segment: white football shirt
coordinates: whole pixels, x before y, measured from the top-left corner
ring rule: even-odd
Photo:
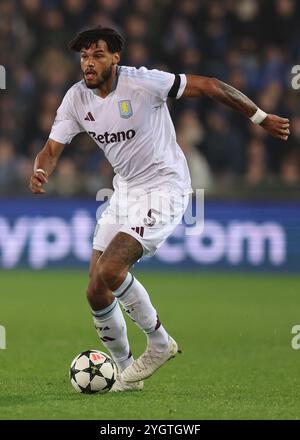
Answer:
[[[118,189],[124,182],[128,185],[128,190],[141,188],[145,191],[156,189],[176,190],[184,194],[192,193],[190,176],[185,156],[176,141],[176,135],[166,102],[169,93],[171,88],[177,99],[182,95],[186,85],[186,78],[185,74],[177,75],[153,69],[118,66],[116,86],[110,94],[104,98],[96,95],[95,91],[86,87],[84,80],[73,85],[67,92],[59,108],[49,137],[54,140],[63,144],[70,143],[73,137],[80,132],[87,132],[101,149],[112,166],[116,175],[113,182],[114,188]]]

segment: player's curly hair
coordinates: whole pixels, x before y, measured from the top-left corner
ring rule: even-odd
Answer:
[[[99,26],[94,28],[88,29],[77,34],[75,38],[70,41],[68,45],[69,49],[74,50],[72,51],[80,52],[82,48],[88,49],[92,44],[97,42],[99,39],[104,40],[107,44],[108,50],[112,53],[121,52],[124,46],[124,38],[116,30],[106,27]]]

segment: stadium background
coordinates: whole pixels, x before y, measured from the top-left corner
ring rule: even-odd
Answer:
[[[110,188],[113,175],[110,165],[87,135],[79,135],[66,149],[47,187],[48,197],[59,197],[62,205],[59,214],[48,209],[46,215],[39,211],[39,202],[27,192],[34,157],[47,139],[57,108],[65,92],[80,76],[77,56],[67,50],[67,43],[76,32],[98,23],[115,27],[125,34],[127,40],[122,62],[129,65],[153,67],[173,72],[186,72],[218,77],[243,91],[266,111],[290,118],[292,135],[287,143],[275,139],[237,113],[208,99],[185,99],[168,102],[176,126],[178,141],[185,153],[190,167],[193,188],[205,188],[206,211],[207,231],[197,242],[185,243],[181,231],[173,250],[181,253],[167,267],[192,266],[198,268],[253,268],[299,270],[299,235],[297,227],[297,217],[300,188],[299,168],[300,164],[300,106],[297,91],[291,87],[291,68],[300,61],[299,3],[292,0],[197,1],[113,0],[85,1],[23,0],[18,2],[5,0],[1,2],[0,35],[1,63],[7,71],[7,91],[1,91],[0,112],[0,193],[4,198],[25,197],[26,203],[18,202],[11,208],[5,201],[1,205],[0,218],[1,266],[6,268],[31,264],[27,249],[37,248],[31,217],[47,215],[61,218],[54,227],[48,220],[42,224],[45,246],[50,240],[54,257],[43,265],[86,264],[88,252],[80,259],[67,243],[60,249],[67,228],[69,237],[73,235],[72,223],[82,211],[80,202],[69,201],[78,197],[91,200],[85,211],[87,229],[81,236],[92,235],[95,207],[95,194],[101,187]],[[255,247],[257,240],[264,249],[260,256],[251,256],[251,247]],[[168,259],[164,256],[157,263],[156,259],[144,265],[166,264]],[[17,233],[18,237],[17,254],[11,255]],[[21,228],[25,215],[31,227]],[[232,241],[232,235],[236,235],[235,226],[239,229],[240,238]],[[229,200],[233,202],[229,206],[218,202]],[[276,204],[289,200],[289,206]],[[233,246],[237,255],[231,256]]]
[[[28,185],[34,158],[46,140],[58,106],[65,92],[80,76],[77,56],[67,50],[67,43],[78,30],[99,24],[115,27],[126,36],[126,45],[121,64],[152,67],[176,73],[191,73],[217,77],[241,90],[266,111],[290,118],[292,135],[286,143],[271,137],[237,113],[208,99],[191,99],[169,100],[169,106],[176,128],[178,141],[187,157],[194,189],[205,188],[205,230],[200,237],[187,238],[184,225],[180,226],[154,259],[135,265],[174,334],[185,341],[187,366],[179,364],[189,377],[190,394],[177,395],[177,385],[169,385],[177,400],[171,407],[162,395],[170,393],[163,383],[169,381],[168,370],[179,385],[187,386],[173,366],[151,381],[160,386],[160,413],[155,406],[156,393],[143,409],[143,402],[139,399],[140,417],[175,418],[282,418],[297,418],[297,353],[290,349],[291,329],[299,320],[298,275],[300,267],[299,197],[300,193],[300,92],[292,88],[292,66],[300,64],[300,4],[295,0],[93,0],[1,0],[0,5],[0,64],[6,68],[6,90],[0,90],[0,283],[1,299],[0,322],[7,330],[7,351],[0,350],[3,363],[12,371],[22,353],[24,369],[15,385],[14,378],[0,371],[0,382],[5,384],[0,418],[74,418],[81,402],[70,398],[61,374],[70,358],[82,349],[97,344],[84,296],[97,204],[95,196],[99,188],[111,187],[112,169],[94,143],[85,135],[77,136],[66,149],[48,185],[46,197],[35,197],[29,193]],[[34,378],[53,358],[47,353],[58,347],[62,356],[49,380],[60,390],[50,391],[42,380],[38,381],[42,396],[33,400]],[[88,410],[81,408],[79,414],[84,418],[100,417],[94,400]],[[183,324],[180,311],[185,307],[185,300],[194,307]],[[114,418],[135,418],[137,413],[123,410]],[[142,351],[144,340],[132,328],[138,350]],[[198,379],[191,374],[190,366],[202,372]],[[18,336],[20,324],[24,331],[22,348]],[[37,346],[45,351],[42,361],[36,353]],[[185,405],[186,395],[190,398],[192,408],[189,412]],[[193,329],[199,318],[201,323],[194,339]],[[108,408],[101,417],[112,417]],[[65,321],[66,316],[73,324],[72,330]],[[40,399],[45,402],[45,412],[40,407]],[[172,316],[167,306],[172,299]],[[287,369],[290,378],[282,380]],[[34,363],[28,353],[34,351]],[[73,332],[79,335],[74,342]]]

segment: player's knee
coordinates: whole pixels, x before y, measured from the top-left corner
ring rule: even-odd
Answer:
[[[107,289],[102,280],[97,277],[93,276],[91,276],[87,289],[87,298],[90,304],[92,304],[96,299],[98,300],[100,296],[101,297],[105,296]]]
[[[93,310],[100,310],[104,309],[110,305],[113,302],[114,298],[113,294],[106,288],[105,289],[97,288],[97,284],[90,284],[87,290],[87,298],[90,305]]]
[[[126,276],[127,272],[126,270],[120,271],[120,269],[114,264],[110,262],[106,262],[108,263],[101,264],[99,268],[98,267],[98,271],[97,275],[107,287],[109,290],[113,291],[117,289],[122,283],[124,280]]]

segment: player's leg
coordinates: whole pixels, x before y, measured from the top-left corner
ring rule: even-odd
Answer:
[[[91,307],[95,328],[104,346],[108,349],[118,366],[119,371],[122,371],[132,363],[133,359],[128,341],[126,323],[118,302],[112,293],[103,282],[99,278],[95,276],[95,271],[99,270],[101,256],[103,252],[94,249],[92,254],[89,273],[90,281],[87,291],[88,300]]]
[[[94,250],[90,267],[90,281],[87,293],[89,302],[91,306],[95,326],[101,340],[110,352],[117,364],[120,372],[130,365],[133,361],[127,337],[126,323],[117,299],[111,292],[115,282],[119,283],[118,278],[123,272],[128,270],[128,268],[140,256],[140,244],[137,251],[133,251],[131,241],[136,241],[131,237],[129,237],[129,242],[126,243],[127,249],[131,249],[131,258],[105,258],[106,252],[104,252],[104,257],[102,252]],[[118,377],[111,391],[115,392],[124,391],[135,391],[142,390],[144,382],[140,381],[133,383],[125,383]]]
[[[178,350],[176,342],[169,336],[159,319],[156,311],[152,304],[148,293],[142,284],[127,270],[142,256],[143,248],[140,242],[132,236],[124,232],[120,232],[114,237],[101,257],[98,275],[121,303],[129,317],[141,328],[147,337],[147,341],[146,362],[145,357],[140,358],[140,362],[135,361],[134,364],[139,370],[143,368],[142,375],[146,378],[153,374],[153,372],[169,359],[175,356]],[[144,369],[144,362],[147,363],[147,370]],[[135,376],[133,382],[139,380]],[[150,365],[147,361],[150,355]]]
[[[148,293],[142,284],[129,272],[129,268],[142,256],[143,250],[141,243],[132,236],[123,232],[119,232],[113,239],[101,257],[100,275],[112,291],[113,295],[119,300],[128,315],[143,331],[147,337],[148,341],[148,345],[152,346],[158,351],[164,351],[169,343],[168,334],[160,322],[156,311],[152,304]],[[118,274],[118,266],[120,268]]]

